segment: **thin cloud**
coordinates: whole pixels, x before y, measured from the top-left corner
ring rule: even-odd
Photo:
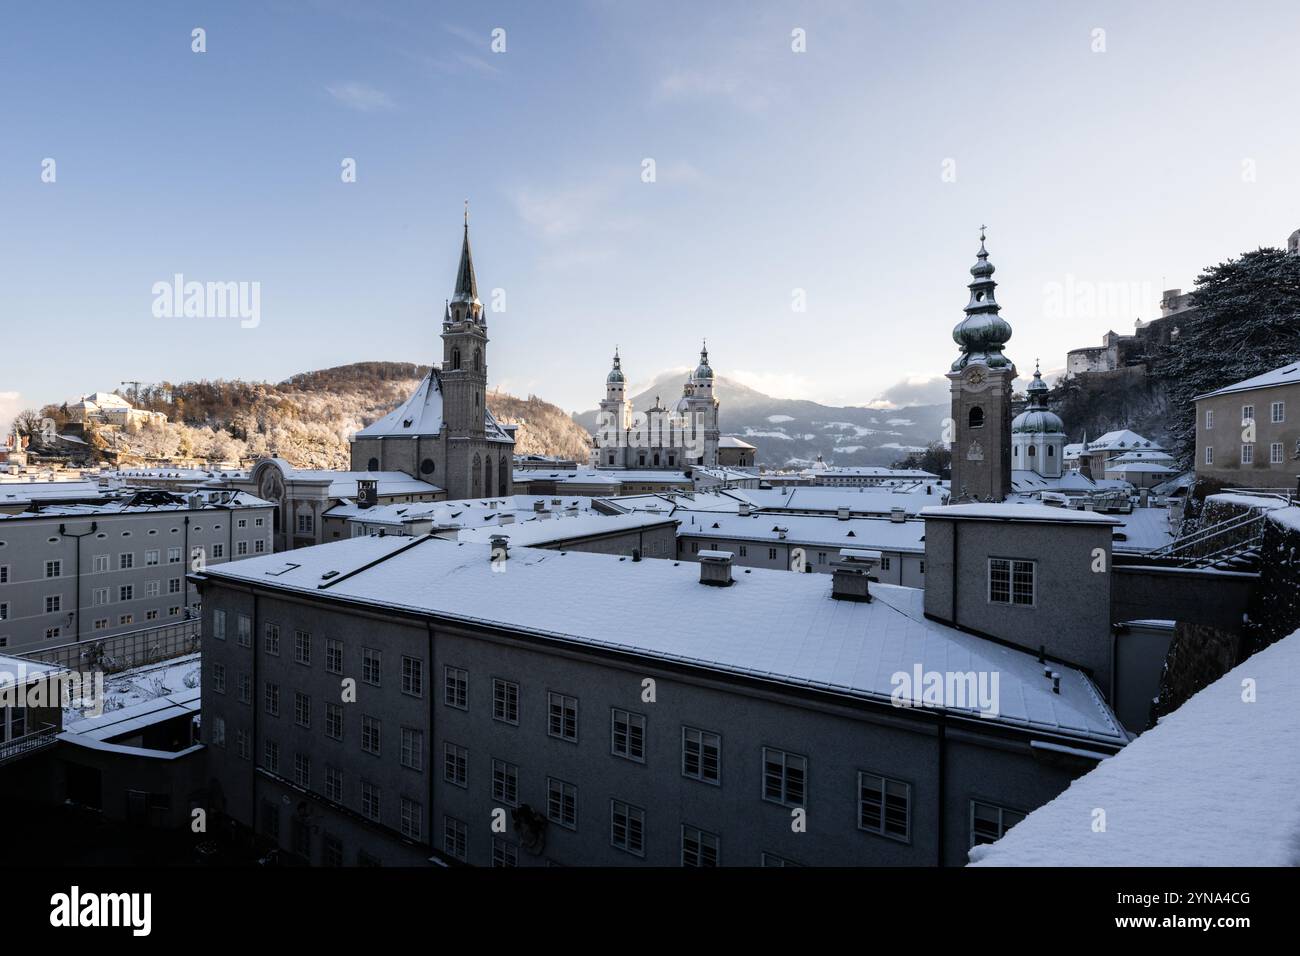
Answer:
[[[376,112],[393,110],[397,107],[392,98],[384,91],[356,82],[349,82],[327,86],[327,91],[336,102],[348,108],[362,112]]]

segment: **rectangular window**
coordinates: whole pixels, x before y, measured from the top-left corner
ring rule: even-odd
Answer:
[[[517,725],[519,718],[519,687],[517,683],[499,679],[493,679],[493,716],[495,720]]]
[[[212,557],[215,559],[224,558],[224,544],[220,543],[212,544]]]
[[[772,748],[764,747],[763,752],[764,780],[763,785],[763,799],[769,801],[792,807],[803,807],[806,796],[807,759],[803,756]]]
[[[236,556],[245,556],[248,552],[248,546],[246,541],[240,541],[236,543]]]
[[[548,735],[577,743],[578,698],[550,692],[548,696],[549,713],[548,718]]]
[[[905,842],[910,841],[910,784],[865,772],[858,772],[858,801],[859,829]]]
[[[611,800],[611,846],[637,856],[644,856],[644,810],[618,800]]]
[[[1241,420],[1242,424],[1247,424],[1254,421],[1254,407],[1252,403],[1251,405],[1243,405],[1241,411]]]
[[[511,807],[518,806],[518,766],[495,758],[492,761],[492,787],[493,799]]]
[[[181,548],[177,547],[170,547],[167,552],[167,563],[172,564],[181,563]]]
[[[1284,447],[1282,442],[1275,442],[1270,445],[1270,464],[1279,464],[1284,463]]]
[[[1213,409],[1207,409],[1205,413],[1205,430],[1212,430],[1214,423],[1214,413]]]
[[[344,780],[342,770],[333,766],[327,766],[325,776],[325,796],[330,800],[340,804],[343,800]]]
[[[1024,818],[1024,814],[994,805],[971,800],[971,846],[994,842],[999,839],[1013,826]]]
[[[109,594],[110,592],[108,588],[95,588],[92,594],[92,605],[95,606],[105,605],[109,603]]]
[[[213,635],[215,639],[222,640],[226,640],[226,612],[223,610],[214,610],[213,615]]]
[[[263,764],[265,769],[272,773],[278,773],[279,769],[279,746],[277,742],[268,739],[264,743],[264,753]]]
[[[310,696],[300,691],[295,691],[295,720],[296,724],[305,728],[310,728],[311,724],[311,700]]]
[[[170,578],[168,584],[168,594],[177,594],[182,592],[182,578]]]
[[[400,831],[402,835],[415,840],[420,840],[422,832],[422,804],[402,796],[400,804]]]
[[[322,837],[322,866],[334,868],[342,867],[344,854],[341,840],[334,835],[326,833]]]
[[[44,602],[45,614],[56,613],[61,611],[61,595],[54,595],[52,596],[46,596]],[[122,599],[129,600],[129,595]]]
[[[250,616],[243,614],[239,614],[237,621],[237,641],[239,646],[247,648],[251,646],[251,640],[252,626]]]
[[[226,747],[226,727],[224,718],[220,717],[216,717],[214,721],[212,737],[211,743],[215,746]]]
[[[106,554],[94,555],[92,559],[92,573],[107,573],[110,569],[110,556]]]
[[[134,619],[132,614],[126,614],[120,616],[118,620],[120,626],[132,624]],[[47,636],[57,636],[58,629],[56,628],[52,630],[57,634],[54,635],[47,631]]]
[[[242,728],[237,730],[237,753],[240,758],[246,760],[251,759],[251,745],[249,732]]]
[[[119,570],[126,570],[134,567],[134,554],[129,552],[127,553],[120,553],[118,566]]]
[[[237,528],[242,529],[247,528],[247,519],[241,518],[237,520]]]
[[[218,663],[213,663],[212,668],[213,689],[217,693],[226,694],[226,674],[225,665]]]
[[[777,560],[777,548],[768,548],[768,560]]]
[[[449,666],[445,666],[444,671],[444,703],[449,706],[463,710],[467,708],[467,696],[468,676],[466,670]]]
[[[343,645],[341,641],[334,639],[327,639],[325,643],[325,668],[327,672],[335,674],[343,674]]]
[[[267,622],[264,627],[264,651],[268,654],[278,656],[280,647],[280,630],[278,624]]]
[[[160,562],[160,551],[157,549],[145,550],[145,565],[148,567],[158,566]]]
[[[446,854],[456,859],[463,861],[467,859],[467,823],[445,815],[444,820],[444,828],[443,849]]]
[[[402,655],[401,687],[402,693],[421,698],[423,694],[423,659]]]
[[[161,590],[161,581],[150,581],[146,583],[146,597],[156,597],[160,596]]]
[[[1020,606],[1032,606],[1035,602],[1035,568],[1036,562],[1032,561],[998,558],[990,558],[988,568],[988,599],[990,603],[1005,604]]]
[[[1283,423],[1285,420],[1285,403],[1282,401],[1272,402],[1270,408],[1270,417],[1272,423]]]
[[[362,647],[362,678],[364,682],[379,687],[381,683],[381,672],[382,654],[378,649]]]
[[[133,600],[134,590],[133,585],[123,585],[119,587],[119,601],[125,602]]]
[[[400,764],[407,768],[422,772],[423,768],[423,731],[414,728],[402,727],[401,733]]]
[[[0,621],[7,620],[9,617],[9,602],[0,602]]]
[[[294,777],[296,785],[305,788],[310,788],[311,772],[311,761],[310,756],[300,753],[296,753],[294,763]]]
[[[326,721],[325,728],[326,736],[332,739],[343,740],[343,709],[341,705],[326,703]]]
[[[254,542],[254,553],[260,554],[265,552],[265,540],[259,539]]]
[[[297,532],[300,534],[309,534],[313,532],[314,524],[313,515],[309,513],[301,513],[297,515]]]
[[[381,791],[378,786],[364,779],[361,783],[361,792],[362,814],[374,821],[379,821],[381,814]]]
[[[567,829],[577,830],[577,789],[576,785],[554,778],[548,778],[548,792],[547,815],[549,820]]]
[[[280,694],[280,687],[278,683],[268,681],[265,683],[264,692],[264,705],[266,713],[272,716],[279,716]]]
[[[362,750],[377,756],[381,754],[380,737],[381,721],[371,715],[362,715],[362,731],[361,742]]]
[[[468,753],[466,748],[447,742],[444,748],[444,778],[447,782],[460,787],[467,787],[467,767]]]
[[[245,673],[240,673],[237,678],[237,690],[240,703],[245,704],[251,704],[251,676]]]
[[[880,569],[884,571],[890,570],[891,564],[891,558],[883,555],[880,560]]]
[[[309,632],[299,630],[295,630],[295,663],[309,666],[311,662],[311,636]]]
[[[682,773],[685,777],[717,785],[720,781],[720,758],[721,742],[720,735],[695,728],[683,726],[682,761]]]
[[[643,715],[620,709],[612,708],[611,747],[613,755],[639,762],[644,762],[645,719]]]
[[[45,562],[45,576],[47,579],[60,577],[62,573],[62,560],[49,560]]]
[[[517,866],[518,858],[518,849],[516,845],[497,836],[493,841],[492,866],[502,868]]]
[[[1241,444],[1241,464],[1253,464],[1253,456],[1254,444]]]
[[[1214,460],[1214,450],[1213,446],[1206,446],[1204,458],[1206,465],[1212,465]]]
[[[683,867],[718,867],[720,852],[719,839],[717,835],[683,823],[681,830],[681,859]]]

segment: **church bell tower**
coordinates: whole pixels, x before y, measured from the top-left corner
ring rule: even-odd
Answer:
[[[951,496],[952,503],[963,501],[1001,502],[1011,493],[1012,385],[1017,374],[1013,362],[1003,354],[1003,347],[1012,335],[1011,327],[1000,315],[994,293],[997,283],[991,278],[995,270],[985,248],[985,227],[981,227],[977,263],[971,268],[970,299],[964,310],[967,317],[954,328],[953,336],[961,351],[947,375],[950,381],[953,438]]]
[[[468,203],[466,205],[462,248],[454,293],[445,310],[442,334],[444,352],[440,378],[444,402],[443,419],[448,435],[454,438],[481,438],[485,436],[486,366],[486,347],[487,343],[486,314],[477,292],[477,285],[468,235]]]

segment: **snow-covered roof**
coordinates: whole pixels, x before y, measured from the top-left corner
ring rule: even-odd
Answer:
[[[89,498],[102,497],[102,492],[97,483],[92,481],[16,482],[0,482],[0,504],[19,504],[56,499]]]
[[[544,511],[555,512],[567,510],[590,514],[592,498],[572,495],[520,495],[505,497],[398,503],[363,508],[354,502],[345,500],[324,512],[327,517],[349,519],[369,525],[387,524],[397,526],[414,521],[430,521],[441,527],[477,527],[497,523],[504,515],[513,515],[517,521],[537,517],[536,507],[540,503]]]
[[[393,411],[355,433],[355,438],[431,436],[440,434],[443,426],[444,405],[439,370],[433,367],[422,380],[410,397]],[[513,437],[497,420],[487,408],[485,403],[484,412],[486,437],[493,441],[513,442]]]
[[[913,479],[933,479],[938,480],[939,476],[920,469],[901,469],[878,466],[827,466],[816,470],[817,475],[822,478],[849,477],[906,478]]]
[[[134,497],[126,497],[90,503],[51,504],[42,506],[39,512],[0,513],[0,521],[28,520],[55,517],[105,517],[110,515],[156,513],[194,510],[189,503],[189,496],[171,492],[170,499],[155,503],[148,502],[132,503]],[[273,504],[244,491],[228,491],[219,493],[201,492],[203,498],[198,510],[260,508],[273,508]],[[221,500],[217,494],[225,495],[226,500]]]
[[[483,544],[496,537],[506,537],[512,547],[527,547],[549,545],[573,540],[640,530],[652,527],[676,523],[676,519],[644,512],[635,512],[624,515],[590,514],[558,517],[552,520],[529,520],[503,525],[461,529],[458,534],[459,541]]]
[[[996,520],[1105,525],[1117,525],[1121,523],[1118,519],[1095,512],[1054,507],[1020,501],[997,503],[976,503],[924,508],[920,515],[925,518],[976,520]]]
[[[1142,449],[1163,450],[1159,445],[1144,437],[1128,429],[1121,429],[1105,433],[1095,439],[1088,439],[1089,452],[1098,452],[1137,448]]]
[[[115,710],[106,710],[99,716],[86,716],[68,723],[63,730],[67,733],[85,737],[92,740],[105,741],[141,731],[149,727],[178,717],[191,716],[199,712],[201,704],[201,688],[182,688],[172,693],[128,705]]]
[[[756,450],[756,446],[744,441],[736,436],[723,436],[719,438],[719,448],[736,448],[741,449]]]
[[[1106,472],[1122,475],[1133,474],[1146,474],[1169,475],[1177,473],[1177,469],[1169,467],[1162,463],[1150,461],[1145,462],[1132,461],[1123,463],[1108,462],[1105,467]]]
[[[1300,362],[1295,362],[1284,366],[1215,390],[1194,396],[1194,401],[1226,394],[1279,386],[1300,382]]]
[[[61,666],[9,655],[0,655],[0,690],[26,684],[34,680],[61,673],[66,669]]]
[[[747,515],[679,512],[673,515],[679,520],[678,537],[702,536],[723,540],[777,542],[838,550],[845,548],[877,549],[905,553],[924,553],[925,522],[915,520],[896,522],[886,518],[851,518],[843,521],[832,515],[761,514]]]
[[[355,498],[358,492],[358,481],[363,480],[376,480],[376,493],[381,496],[428,494],[442,493],[442,488],[398,471],[341,471],[322,469],[297,469],[282,458],[271,458],[259,463],[259,468],[271,464],[279,468],[287,481],[314,482],[329,482],[327,493],[332,498]]]
[[[509,558],[509,573],[494,573],[490,546],[438,539],[366,536],[208,568],[205,577],[312,595],[316,599],[403,610],[531,634],[557,643],[591,646],[886,703],[894,689],[892,675],[916,665],[941,672],[999,672],[1001,713],[985,719],[1028,730],[1118,746],[1128,738],[1090,680],[1079,670],[1062,666],[1060,694],[1054,693],[1034,654],[958,631],[925,618],[921,590],[872,584],[872,603],[832,600],[830,576],[737,568],[731,588],[702,586],[696,564],[656,558],[635,562],[610,555],[517,548]],[[664,607],[683,620],[702,622],[700,627],[664,627]]]
[[[1157,507],[1143,508],[1137,507],[1129,513],[1114,516],[1122,523],[1113,530],[1113,550],[1119,552],[1143,552],[1150,551],[1171,543],[1175,538],[1168,509]]]
[[[551,470],[531,468],[514,470],[514,482],[547,481],[572,484],[603,484],[613,486],[625,483],[659,483],[691,486],[691,479],[682,471],[664,470],[598,469],[587,467]]]
[[[1201,691],[1113,757],[1109,757],[1050,802],[1031,813],[996,843],[978,846],[969,853],[976,866],[1120,866],[1125,867],[1300,866],[1300,762],[1297,752],[1295,704],[1300,698],[1300,635],[1299,631],[1262,650]],[[1105,829],[1094,826],[1098,807],[1105,811]],[[1248,686],[1255,690],[1250,702],[1243,699]]]
[[[752,502],[754,507],[766,511],[834,514],[841,506],[848,506],[852,514],[890,514],[895,508],[902,508],[907,515],[916,515],[924,508],[945,501],[945,491],[931,484],[932,493],[926,494],[926,485],[911,485],[903,488],[892,489],[865,486],[836,488],[817,486],[797,486],[786,489],[747,489],[735,492]]]

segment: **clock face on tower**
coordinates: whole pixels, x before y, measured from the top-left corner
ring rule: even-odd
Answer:
[[[983,370],[975,366],[969,373],[967,377],[967,380],[969,384],[978,386],[984,382],[985,376]]]

